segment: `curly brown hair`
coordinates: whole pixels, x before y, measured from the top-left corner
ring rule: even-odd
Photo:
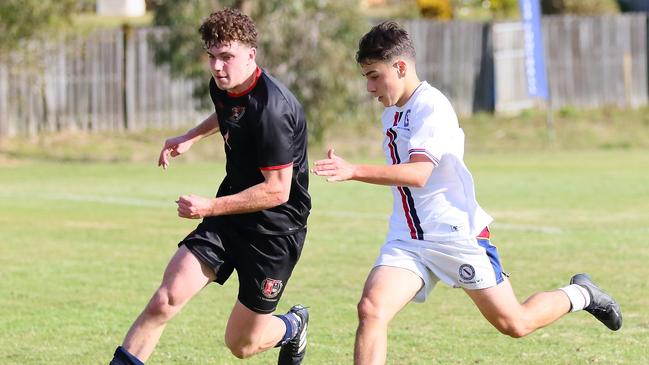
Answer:
[[[251,18],[237,9],[225,8],[211,14],[203,23],[199,29],[203,42],[205,48],[207,49],[220,44],[235,41],[245,44],[251,47],[257,47],[257,30]]]

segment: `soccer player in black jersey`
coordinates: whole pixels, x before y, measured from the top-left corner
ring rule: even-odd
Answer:
[[[305,307],[297,305],[284,315],[272,315],[301,253],[306,233],[306,223],[311,205],[308,190],[307,134],[305,117],[301,106],[290,91],[256,65],[256,44],[257,32],[251,19],[237,10],[223,9],[210,15],[200,28],[211,71],[210,94],[216,111],[200,124],[183,135],[166,140],[159,157],[158,165],[166,169],[170,159],[187,151],[196,141],[220,131],[226,155],[226,176],[220,185],[215,198],[187,195],[180,196],[177,201],[178,215],[183,218],[203,219],[196,229],[179,243],[179,248],[168,264],[160,286],[128,332],[122,345],[117,348],[111,365],[141,364],[150,357],[166,325],[196,293],[213,280],[222,285],[236,269],[239,281],[239,293],[226,327],[225,343],[237,358],[245,358],[274,347],[280,347],[278,365],[299,365],[304,358],[309,313]]]

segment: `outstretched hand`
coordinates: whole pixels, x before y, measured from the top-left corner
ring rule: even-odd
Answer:
[[[322,176],[327,177],[327,181],[331,182],[351,180],[354,176],[355,166],[335,154],[335,150],[332,148],[328,150],[326,159],[315,161],[314,166],[311,172],[318,176]]]
[[[165,169],[169,166],[169,157],[175,157],[189,150],[192,144],[191,140],[187,140],[186,136],[179,136],[173,138],[167,139],[159,155],[158,165]]]

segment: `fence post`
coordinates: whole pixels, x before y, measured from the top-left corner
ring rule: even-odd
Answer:
[[[8,132],[9,128],[8,127],[10,115],[8,108],[8,79],[9,75],[7,67],[4,63],[0,62],[0,140],[5,137],[9,137]]]
[[[134,108],[133,103],[133,97],[135,81],[133,38],[133,27],[125,23],[122,28],[123,32],[123,56],[122,79],[123,116],[123,128],[129,131],[133,129],[133,112]]]

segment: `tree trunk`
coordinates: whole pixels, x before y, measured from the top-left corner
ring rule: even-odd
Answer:
[[[234,7],[240,10],[244,13],[248,15],[251,15],[253,10],[252,5],[252,1],[248,0],[238,0],[236,1],[235,2]]]

